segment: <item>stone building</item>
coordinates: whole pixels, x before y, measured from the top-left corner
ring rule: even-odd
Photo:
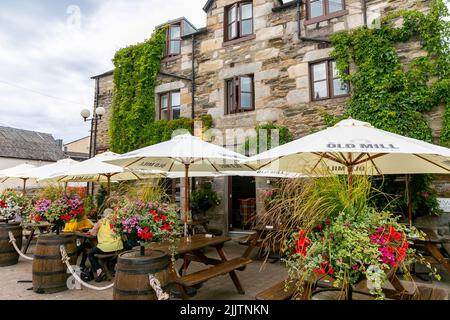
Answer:
[[[269,0],[208,0],[204,7],[207,18],[206,28],[197,29],[183,17],[169,22],[166,56],[161,62],[160,83],[155,90],[156,114],[159,119],[172,119],[178,117],[194,117],[205,114],[213,115],[215,142],[228,147],[240,146],[247,135],[253,135],[255,125],[267,122],[275,122],[288,127],[296,138],[324,128],[323,112],[335,115],[342,114],[349,92],[349,85],[341,81],[337,75],[334,61],[330,60],[329,55],[332,50],[329,39],[333,33],[370,24],[378,18],[395,10],[415,8],[426,11],[430,4],[430,0],[315,0],[293,1]],[[224,201],[212,213],[212,224],[226,231],[242,229],[239,213],[239,199],[260,198],[262,190],[270,188],[271,180],[259,178],[234,178],[216,179],[211,183]],[[112,71],[96,77],[97,89],[96,105],[109,109],[113,92]],[[422,54],[419,43],[411,42],[398,47],[401,56],[405,61]],[[100,123],[97,151],[108,148],[108,115]],[[442,122],[442,109],[435,109],[430,115],[434,135],[438,137]],[[258,210],[262,209],[261,201],[257,201]]]

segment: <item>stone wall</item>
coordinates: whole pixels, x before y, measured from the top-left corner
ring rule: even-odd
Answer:
[[[328,58],[332,49],[329,44],[299,38],[296,6],[280,7],[279,2],[274,0],[253,0],[254,30],[254,38],[231,45],[224,44],[224,7],[236,2],[236,0],[216,0],[208,11],[206,31],[196,35],[195,52],[195,72],[196,76],[195,115],[211,114],[213,118],[216,132],[227,133],[223,141],[217,140],[215,142],[232,148],[244,140],[246,135],[251,135],[255,125],[267,122],[275,122],[288,126],[297,138],[325,128],[323,116],[324,112],[339,115],[345,111],[346,98],[324,100],[319,102],[312,102],[310,96],[309,63]],[[192,38],[182,40],[181,55],[176,58],[162,60],[161,72],[172,75],[159,75],[160,84],[156,89],[155,100],[158,109],[158,94],[172,90],[181,90],[182,117],[191,117],[192,107],[192,94],[191,81],[187,80],[192,74]],[[300,37],[328,39],[333,33],[358,27],[363,25],[364,19],[361,0],[346,0],[346,14],[326,21],[305,25],[305,5],[301,11]],[[229,115],[225,115],[225,80],[232,77],[253,73],[255,86],[255,111]],[[424,11],[428,9],[431,0],[368,0],[367,5],[367,19],[368,23],[395,10],[417,8]],[[405,63],[423,53],[418,42],[408,42],[398,46],[398,52]],[[100,105],[108,109],[111,99],[112,86],[110,77],[101,81]],[[433,131],[434,137],[438,137],[442,126],[442,110],[438,108],[428,115]],[[214,224],[226,227],[226,200],[222,204],[211,213],[214,217]],[[108,116],[104,118],[99,131],[99,146],[106,146],[108,142],[107,127]],[[226,198],[226,186],[225,179],[216,179],[213,186],[222,199]],[[440,184],[445,194],[449,187],[446,181]],[[259,189],[267,187],[263,182],[257,184]],[[261,209],[261,201],[258,201],[258,209]]]
[[[114,87],[113,74],[108,74],[97,79],[99,92],[97,99],[99,100],[94,102],[96,106],[98,102],[98,107],[102,107],[106,109],[106,113],[98,123],[96,148],[95,153],[103,152],[109,149],[109,143],[110,139],[109,132],[109,123],[112,111],[113,93]]]

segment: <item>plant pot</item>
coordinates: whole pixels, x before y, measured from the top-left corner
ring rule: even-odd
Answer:
[[[20,248],[22,247],[22,228],[20,223],[5,223],[1,222],[0,225],[0,267],[4,267],[13,265],[17,264],[19,259],[19,255],[14,248],[12,244],[9,243],[9,232],[12,232],[16,240],[17,247]]]
[[[70,260],[71,265],[76,265],[77,255],[76,236],[71,233],[63,233],[58,235],[54,234],[46,235],[40,235],[37,242],[34,257],[32,269],[33,275],[33,289],[35,293],[45,294],[54,293],[68,290],[67,284],[67,280],[70,275],[67,270],[66,264],[61,261],[62,259],[59,246],[64,245]]]
[[[165,277],[169,264],[169,256],[164,252],[156,250],[146,250],[144,256],[141,256],[140,250],[134,250],[120,254],[116,268],[116,272],[114,288],[114,300],[157,300],[157,297],[149,282],[149,274],[153,274],[161,283],[163,287],[167,284]]]

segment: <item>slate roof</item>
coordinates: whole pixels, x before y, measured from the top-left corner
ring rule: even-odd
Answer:
[[[0,158],[10,158],[32,160],[55,162],[66,157],[64,153],[56,143],[55,140],[51,134],[37,132],[7,127],[0,126]]]

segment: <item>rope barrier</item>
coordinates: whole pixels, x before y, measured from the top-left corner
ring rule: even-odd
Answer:
[[[8,233],[10,241],[8,242],[13,245],[14,248],[21,257],[27,260],[32,261],[34,260],[34,258],[26,256],[27,255],[23,254],[21,250],[17,247],[16,240],[12,232],[10,230]]]
[[[160,282],[154,275],[150,274],[149,275],[149,279],[150,285],[156,293],[158,300],[169,300],[170,297],[168,293],[166,293],[162,290]]]
[[[62,258],[62,262],[65,263],[68,269],[77,282],[78,282],[86,288],[98,291],[102,291],[110,289],[114,287],[114,283],[105,287],[97,287],[89,284],[83,281],[75,272],[70,264],[70,259],[65,249],[64,245],[60,245],[60,250]]]

